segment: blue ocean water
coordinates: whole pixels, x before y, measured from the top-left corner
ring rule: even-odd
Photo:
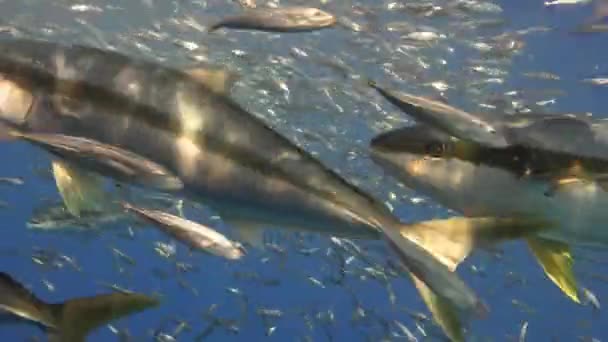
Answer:
[[[420,196],[385,176],[365,156],[365,144],[379,131],[406,121],[406,116],[353,85],[357,81],[307,59],[299,64],[294,47],[325,60],[336,55],[356,73],[387,80],[395,74],[403,79],[398,84],[409,90],[429,91],[420,84],[437,79],[446,79],[455,89],[448,91],[450,102],[472,108],[478,101],[463,90],[466,60],[478,57],[462,42],[536,26],[550,27],[551,31],[520,36],[526,46],[499,66],[508,72],[502,85],[480,91],[495,94],[512,89],[538,90],[551,88],[563,91],[546,110],[562,112],[590,112],[601,118],[606,89],[579,82],[584,78],[600,76],[606,71],[606,33],[575,35],[568,32],[591,15],[591,6],[577,5],[546,8],[541,1],[498,1],[506,23],[499,27],[461,33],[447,44],[455,50],[447,54],[442,42],[408,55],[389,49],[403,43],[395,32],[379,29],[390,22],[409,22],[436,27],[439,33],[448,33],[460,19],[438,18],[415,19],[403,12],[386,10],[396,1],[335,1],[322,6],[365,26],[361,33],[340,28],[312,33],[275,35],[249,32],[226,32],[210,37],[190,23],[208,23],[215,17],[240,10],[234,1],[211,1],[137,2],[103,1],[90,3],[101,10],[74,11],[72,1],[6,1],[0,4],[3,25],[16,27],[28,36],[65,41],[106,42],[135,55],[155,56],[170,64],[189,65],[201,54],[212,63],[228,65],[242,73],[245,80],[235,92],[235,98],[249,110],[262,117],[383,201],[389,201],[403,221],[415,221],[449,214],[426,198],[421,206],[410,199]],[[43,152],[24,143],[2,143],[1,177],[22,177],[26,183],[20,186],[2,185],[0,199],[8,204],[0,212],[5,233],[0,245],[3,260],[2,269],[26,285],[41,298],[50,302],[111,291],[102,284],[116,284],[137,292],[162,294],[161,306],[112,323],[119,330],[128,330],[135,340],[150,340],[162,333],[171,335],[182,320],[189,326],[174,337],[181,342],[202,338],[214,341],[272,340],[277,341],[379,341],[389,337],[387,330],[398,331],[393,321],[399,321],[424,340],[410,312],[428,312],[408,278],[390,280],[397,302],[391,305],[387,285],[367,275],[349,274],[337,285],[330,280],[339,276],[339,268],[327,250],[336,251],[328,236],[272,231],[265,236],[268,242],[281,248],[251,249],[246,258],[233,262],[190,251],[178,242],[175,258],[163,258],[154,249],[154,241],[169,242],[168,237],[149,227],[133,226],[134,237],[126,237],[129,223],[115,223],[97,233],[29,231],[24,225],[36,208],[59,198],[53,180],[38,170],[48,170],[50,158]],[[606,313],[571,303],[548,279],[522,243],[505,244],[500,260],[478,252],[460,267],[459,272],[491,307],[490,317],[472,323],[467,341],[506,341],[519,338],[521,326],[528,321],[527,341],[608,340]],[[608,298],[608,258],[600,252],[577,250],[576,271],[579,281],[600,299]],[[41,248],[77,259],[80,271],[65,262],[62,268],[44,267],[32,261],[31,255]],[[0,336],[5,341],[20,341],[41,333],[31,326],[1,325]],[[383,264],[390,256],[379,241],[357,243]],[[116,335],[105,325],[89,336],[91,341],[117,340]],[[541,70],[561,76],[559,81],[536,80],[522,74]],[[146,40],[131,38],[156,24],[163,38]],[[209,214],[186,202],[187,217],[205,222]],[[428,340],[441,340],[441,333],[428,322],[424,325]],[[282,317],[262,319],[258,309],[281,309]],[[204,314],[214,307],[210,315],[227,321],[205,334],[212,321]],[[280,4],[321,6],[317,2],[287,1]],[[182,40],[201,45],[194,51],[183,48]],[[135,261],[131,264],[112,251],[117,248]],[[179,271],[178,262],[193,266],[190,272]],[[365,318],[354,317],[357,307],[364,310]],[[229,234],[231,228],[218,223],[215,227]],[[306,248],[319,248],[309,256],[300,251]],[[417,58],[431,65],[420,70]],[[437,58],[446,58],[447,64],[435,63]],[[280,87],[281,81],[288,85],[288,92]],[[134,43],[145,42],[150,50]],[[389,200],[394,192],[398,200]]]

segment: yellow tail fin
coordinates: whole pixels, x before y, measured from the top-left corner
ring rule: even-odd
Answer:
[[[526,239],[529,247],[542,267],[546,275],[571,299],[575,302],[580,304],[576,280],[573,271],[573,259],[568,245],[560,242],[546,240],[541,238],[531,237]]]
[[[425,221],[403,226],[400,232],[403,236],[416,242],[448,267],[451,271],[455,271],[457,267],[475,248],[487,246],[505,241],[524,237],[528,235],[537,233],[541,230],[549,228],[549,223],[543,220],[531,219],[501,218],[473,218],[455,217],[448,219]],[[462,323],[456,309],[448,302],[436,295],[421,281],[410,273],[418,290],[437,323],[442,329],[448,338],[453,341],[464,341]]]

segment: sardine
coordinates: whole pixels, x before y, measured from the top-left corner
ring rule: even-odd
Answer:
[[[245,255],[245,249],[240,243],[230,240],[218,232],[210,228],[197,223],[159,210],[155,210],[140,208],[126,202],[122,204],[126,210],[135,213],[139,216],[155,224],[168,234],[189,245],[191,248],[198,249],[233,260],[238,259]]]

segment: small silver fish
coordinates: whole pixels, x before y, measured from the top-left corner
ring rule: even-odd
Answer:
[[[90,139],[79,137],[59,134],[27,133],[20,132],[15,130],[9,133],[18,138],[23,139],[42,148],[55,155],[88,169],[98,170],[100,174],[111,177],[119,181],[146,186],[165,191],[175,191],[183,188],[183,182],[162,166],[146,158],[126,150]]]
[[[245,249],[240,243],[229,240],[225,236],[210,228],[189,220],[158,210],[145,209],[136,207],[123,201],[123,207],[128,210],[158,225],[164,231],[193,248],[203,250],[215,255],[223,257],[232,260],[238,259],[245,255]]]
[[[210,26],[209,33],[223,27],[227,28],[256,30],[272,32],[301,32],[317,30],[330,27],[336,25],[336,17],[329,13],[316,8],[302,7],[285,7],[281,8],[258,8],[246,10],[243,14],[224,18]]]

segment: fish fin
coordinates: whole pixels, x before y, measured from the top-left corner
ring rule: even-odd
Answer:
[[[410,273],[412,279],[423,300],[432,314],[435,321],[441,328],[445,334],[451,341],[456,342],[464,341],[462,323],[457,312],[448,301],[436,295],[427,285],[414,275]]]
[[[112,321],[159,305],[159,300],[142,294],[132,293],[115,292],[115,293],[72,299],[59,304],[51,304],[50,306],[57,323],[57,328],[49,332],[49,340],[76,342],[85,341],[88,334],[102,325]]]
[[[81,169],[67,162],[56,160],[52,160],[52,168],[57,187],[59,192],[68,211],[76,217],[80,217],[82,213],[89,211],[102,211],[106,202],[106,195],[103,188],[103,178],[95,174],[81,170]]]
[[[466,217],[453,217],[448,219],[440,219],[420,222],[403,226],[400,231],[403,236],[415,241],[448,267],[451,271],[455,271],[457,267],[471,252],[475,248],[520,238],[550,228],[550,223],[546,220],[531,218]]]
[[[490,245],[506,240],[514,239],[537,232],[548,227],[548,223],[542,220],[528,219],[480,217],[476,218],[454,217],[449,219],[431,220],[403,226],[400,231],[401,235],[416,242],[454,272],[459,264],[477,247]],[[435,321],[452,341],[464,341],[462,323],[455,308],[450,302],[434,293],[421,279],[410,273],[414,283],[427,307],[432,314]]]
[[[577,303],[581,303],[578,294],[576,280],[572,269],[573,263],[573,259],[568,245],[560,242],[546,240],[541,238],[529,237],[527,241],[529,247],[542,267],[546,275],[571,299]]]
[[[184,72],[217,93],[228,95],[230,92],[235,82],[240,78],[237,73],[223,68],[215,67],[196,67],[194,68],[186,69]]]
[[[2,310],[20,318],[34,322],[45,328],[56,328],[58,323],[53,316],[47,304],[43,302],[16,280],[6,273],[0,271],[0,288],[3,288],[0,292],[0,306]]]
[[[19,138],[18,134],[16,132],[13,127],[6,123],[0,121],[0,141],[11,141],[18,140]]]
[[[207,31],[208,33],[212,33],[219,29],[223,28],[224,27],[226,23],[224,18],[219,19],[215,20],[208,25]]]

